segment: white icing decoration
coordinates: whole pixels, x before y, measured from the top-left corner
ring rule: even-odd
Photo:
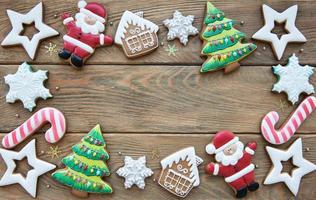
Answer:
[[[32,197],[36,198],[37,185],[38,177],[44,174],[49,171],[53,170],[56,166],[47,162],[40,160],[36,157],[35,138],[25,146],[21,151],[17,152],[6,150],[0,148],[0,153],[7,167],[7,169],[5,173],[2,177],[0,181],[0,186],[4,186],[19,183]],[[20,174],[15,173],[14,171],[16,167],[14,160],[21,160],[26,157],[29,165],[33,167],[33,169],[27,172],[27,174],[25,178]]]
[[[115,37],[115,43],[121,45],[123,44],[121,40],[125,38],[126,29],[128,28],[129,24],[140,26],[143,31],[145,28],[149,29],[152,33],[157,33],[159,29],[159,27],[155,24],[150,21],[143,18],[138,15],[141,13],[137,13],[135,14],[129,11],[125,11],[122,16],[119,24],[117,30]]]
[[[258,40],[270,42],[272,43],[273,48],[278,60],[280,60],[282,57],[286,47],[289,42],[305,42],[307,41],[303,34],[296,28],[295,23],[298,7],[297,5],[292,6],[286,10],[284,12],[280,13],[276,11],[267,5],[263,4],[262,6],[265,23],[266,24],[251,37]],[[282,35],[280,40],[277,35],[270,32],[274,29],[275,22],[282,23],[286,21],[285,28],[289,33]]]
[[[279,93],[283,91],[287,93],[288,97],[288,100],[292,102],[292,104],[295,104],[299,99],[299,95],[304,92],[309,95],[310,94],[314,93],[314,87],[309,82],[309,77],[314,74],[313,69],[313,67],[309,66],[308,65],[304,66],[299,65],[299,61],[297,57],[296,57],[294,53],[289,59],[289,60],[288,64],[284,67],[281,65],[273,66],[273,70],[274,72],[278,77],[278,81],[273,87],[272,91],[279,92]]]
[[[26,14],[21,14],[11,10],[7,10],[8,16],[12,25],[12,30],[1,43],[2,46],[8,46],[20,44],[22,45],[31,59],[34,59],[37,48],[40,41],[41,40],[60,34],[55,30],[47,25],[43,23],[43,11],[42,13],[43,7],[42,2],[38,3],[33,9]],[[27,36],[19,35],[23,30],[23,24],[30,24],[34,22],[36,28],[39,32],[33,35],[31,41]]]
[[[167,37],[168,40],[174,40],[175,38],[179,38],[181,43],[185,45],[186,45],[188,41],[188,37],[191,35],[195,35],[199,33],[200,32],[196,29],[198,28],[193,27],[192,24],[194,20],[194,16],[193,15],[183,16],[180,11],[175,11],[173,15],[173,19],[167,19],[163,21],[163,23],[169,30]]]
[[[302,141],[300,137],[291,145],[289,149],[285,151],[274,148],[267,146],[266,149],[268,153],[273,164],[273,167],[263,183],[267,185],[280,182],[284,182],[286,185],[295,196],[297,195],[299,189],[301,178],[305,175],[315,170],[316,170],[316,165],[303,158],[302,147]],[[293,163],[297,168],[292,171],[292,177],[287,173],[282,172],[283,167],[281,161],[286,161],[290,159],[292,156]]]
[[[188,162],[190,166],[189,172],[190,170],[190,177],[194,187],[197,187],[200,183],[200,181],[198,169],[198,165],[202,163],[203,161],[200,157],[196,156],[194,147],[189,147],[174,153],[170,155],[162,160],[161,161],[161,165],[163,169],[166,169],[167,167],[171,167],[173,163],[174,163],[178,164],[181,160],[183,161],[184,160],[188,161]]]
[[[145,178],[149,177],[153,175],[153,171],[149,168],[146,167],[146,157],[144,156],[141,157],[136,160],[135,160],[129,156],[125,156],[125,161],[124,159],[125,164],[124,166],[118,169],[116,173],[120,176],[124,177],[125,179],[124,185],[126,189],[130,188],[135,184],[139,187],[137,188],[144,189],[145,187]]]
[[[25,62],[20,65],[16,73],[7,75],[4,77],[5,83],[9,85],[10,89],[6,97],[6,102],[13,103],[17,100],[21,100],[25,108],[31,112],[36,105],[35,100],[40,97],[46,99],[52,96],[48,89],[44,87],[43,82],[48,79],[47,74],[48,70],[39,70],[35,72],[32,71],[32,67]]]

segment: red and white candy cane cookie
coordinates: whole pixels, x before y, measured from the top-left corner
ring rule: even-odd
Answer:
[[[286,142],[293,136],[296,131],[309,115],[315,110],[316,106],[316,97],[312,96],[309,96],[302,102],[292,114],[288,120],[282,126],[279,130],[275,130],[275,125],[278,121],[279,120],[279,116],[277,112],[273,111],[270,112],[263,118],[261,126],[261,130],[262,134],[266,141],[270,142],[269,143],[278,145]]]
[[[3,147],[7,149],[11,149],[23,141],[28,137],[34,133],[46,123],[50,123],[51,127],[46,131],[45,136],[46,141],[50,143],[55,143],[61,139],[65,133],[66,129],[66,125],[65,118],[62,112],[54,108],[48,107],[39,110],[20,126],[11,132],[5,135],[2,141]]]

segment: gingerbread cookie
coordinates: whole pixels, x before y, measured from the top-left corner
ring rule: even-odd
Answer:
[[[303,158],[302,145],[302,139],[298,138],[287,150],[281,150],[271,147],[267,146],[266,149],[270,158],[272,162],[273,166],[266,178],[264,182],[265,185],[268,185],[280,182],[284,182],[286,185],[295,196],[297,195],[302,177],[309,173],[310,173],[316,170],[316,165],[307,160]],[[297,167],[292,171],[291,175],[282,171],[283,167],[282,162],[292,159],[293,164]]]
[[[133,13],[129,11],[125,11],[122,16],[115,36],[115,43],[119,45],[123,48],[125,55],[129,58],[133,58],[137,57],[142,56],[149,53],[158,48],[158,39],[157,34],[159,27],[155,24],[150,21],[143,18],[141,12]]]
[[[51,93],[48,89],[44,87],[44,81],[48,79],[47,75],[48,71],[46,70],[39,70],[34,72],[31,66],[25,62],[20,65],[16,73],[7,75],[4,77],[5,83],[9,85],[10,89],[6,97],[6,102],[13,103],[17,100],[21,100],[25,108],[32,111],[36,105],[35,102],[38,98],[46,99],[52,97]]]
[[[41,160],[36,157],[35,138],[25,146],[18,152],[11,151],[0,148],[0,154],[5,163],[7,167],[5,174],[2,177],[0,181],[0,186],[5,186],[18,183],[34,198],[36,197],[37,189],[37,185],[38,177],[54,169],[56,166],[47,162]],[[15,160],[21,160],[26,157],[28,162],[28,164],[33,168],[26,173],[26,177],[20,174],[15,172],[16,165]]]
[[[262,7],[264,16],[265,25],[251,37],[258,40],[266,41],[271,43],[274,51],[278,60],[280,60],[282,57],[286,47],[289,42],[305,42],[307,41],[303,34],[296,28],[295,23],[298,7],[297,5],[292,6],[283,12],[281,14],[263,3]],[[287,31],[287,33],[279,38],[278,35],[271,32],[274,28],[275,22],[282,23],[286,22],[285,26]]]
[[[125,156],[124,162],[125,164],[124,166],[118,169],[116,173],[120,176],[124,177],[125,179],[124,185],[126,189],[130,188],[135,184],[138,188],[143,189],[145,188],[145,178],[149,177],[154,174],[153,173],[153,172],[150,168],[146,167],[146,157],[144,156],[141,157],[136,160],[129,156]]]
[[[247,36],[243,33],[234,28],[236,21],[226,18],[224,12],[218,9],[211,3],[207,2],[203,28],[200,35],[201,40],[203,40],[203,47],[201,53],[201,55],[208,57],[206,61],[204,62],[200,71],[201,73],[215,71],[223,69],[226,74],[233,71],[239,67],[239,61],[250,55],[257,47],[256,45],[251,43],[246,43],[244,44],[240,42]]]
[[[88,193],[93,193],[106,194],[114,192],[112,188],[108,183],[104,182],[102,178],[110,175],[110,171],[108,166],[103,162],[109,160],[109,153],[105,150],[106,144],[102,135],[100,125],[96,125],[81,141],[81,142],[73,146],[72,149],[73,153],[69,155],[62,159],[62,163],[67,167],[56,171],[52,174],[52,178],[64,185],[68,186],[72,188],[72,194],[79,197],[88,197]]]
[[[316,97],[312,96],[309,96],[301,103],[286,121],[281,127],[279,130],[276,130],[275,127],[279,120],[279,116],[277,112],[273,111],[269,112],[263,119],[261,125],[261,130],[263,137],[264,135],[265,140],[272,144],[276,144],[279,145],[284,143],[290,140],[290,139],[301,125],[311,114],[315,109],[316,107]]]
[[[252,159],[255,153],[257,145],[256,142],[248,143],[245,149],[243,143],[239,139],[239,138],[229,131],[219,131],[213,138],[211,143],[206,146],[206,152],[209,154],[215,154],[215,158],[218,163],[210,163],[206,165],[205,170],[207,174],[216,176],[220,176],[224,177],[225,182],[233,189],[236,195],[236,198],[241,198],[246,196],[248,191],[253,192],[259,188],[259,184],[255,181],[255,177],[254,172],[255,166],[252,162]]]
[[[204,161],[200,157],[196,156],[194,147],[188,147],[172,154],[161,161],[162,170],[160,174],[159,181],[158,180],[159,185],[175,195],[183,198],[187,196],[193,187],[197,187],[200,183],[200,179],[198,170],[198,166]]]
[[[38,3],[33,9],[26,14],[21,14],[16,12],[12,10],[6,10],[11,23],[12,29],[10,33],[4,39],[1,44],[3,46],[7,46],[22,45],[31,59],[34,59],[36,54],[37,48],[41,40],[54,36],[59,35],[57,31],[47,25],[43,23],[43,6],[42,2]],[[20,34],[23,30],[23,24],[30,24],[34,23],[35,27],[38,31],[38,33],[34,34],[30,41],[27,36],[21,35]]]
[[[82,67],[87,59],[92,55],[97,47],[103,46],[107,46],[112,45],[113,41],[112,37],[107,35],[103,34],[105,27],[104,23],[106,22],[107,14],[106,10],[104,6],[98,3],[93,2],[91,3],[87,3],[83,0],[78,2],[78,8],[81,10],[75,16],[75,18],[71,17],[71,15],[67,13],[62,14],[63,23],[67,30],[67,34],[63,36],[64,44],[63,48],[58,54],[60,58],[67,60],[71,63],[70,64],[78,68]]]

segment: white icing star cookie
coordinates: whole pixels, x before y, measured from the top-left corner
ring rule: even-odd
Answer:
[[[40,41],[47,38],[60,34],[55,30],[47,25],[43,23],[43,7],[42,2],[38,3],[33,9],[26,14],[21,14],[11,10],[7,10],[8,16],[12,25],[12,30],[1,43],[2,46],[9,46],[21,44],[24,48],[31,59],[34,59],[37,48]],[[34,23],[35,27],[38,31],[32,38],[31,40],[26,36],[20,34],[23,30],[23,24],[29,24]]]
[[[169,30],[167,37],[167,40],[174,40],[175,38],[179,38],[181,43],[185,45],[186,45],[188,41],[188,37],[191,35],[196,35],[200,32],[196,29],[198,28],[193,27],[192,24],[194,20],[194,16],[193,15],[183,16],[180,11],[175,11],[173,15],[173,19],[167,19],[163,21],[164,24]]]
[[[314,93],[314,87],[309,82],[309,77],[314,73],[313,71],[313,67],[309,66],[308,65],[304,66],[299,65],[299,61],[297,57],[296,57],[294,53],[289,59],[289,60],[288,64],[284,67],[281,65],[273,66],[273,73],[278,76],[278,81],[274,86],[272,90],[279,93],[283,91],[287,93],[288,97],[288,100],[292,102],[292,104],[295,104],[298,100],[301,93],[311,94]]]
[[[282,57],[286,47],[289,42],[305,42],[307,41],[303,34],[296,28],[295,23],[296,18],[297,14],[298,6],[296,5],[293,6],[281,13],[278,12],[268,6],[264,4],[262,5],[265,24],[263,27],[252,36],[252,38],[259,40],[270,42],[272,43],[273,49],[279,61]],[[275,26],[275,22],[280,23],[286,22],[285,27],[288,33],[281,36],[280,40],[277,35],[271,32]]]
[[[146,167],[146,157],[144,156],[141,157],[136,160],[128,156],[125,156],[125,165],[119,169],[118,169],[116,173],[120,176],[124,177],[125,181],[124,185],[126,189],[130,188],[135,184],[139,187],[137,188],[144,189],[145,187],[145,178],[149,177],[154,173],[151,169]]]
[[[6,97],[6,102],[13,103],[17,100],[21,100],[25,108],[31,112],[36,105],[34,101],[38,98],[43,98],[44,100],[52,96],[48,89],[44,87],[43,82],[48,79],[47,74],[48,70],[39,70],[35,72],[32,71],[32,67],[25,62],[19,66],[18,71],[14,74],[9,74],[4,77],[5,83],[9,85],[10,89]]]
[[[284,182],[286,185],[295,196],[297,195],[299,189],[301,178],[307,174],[316,170],[316,165],[303,158],[302,147],[302,141],[300,137],[292,144],[288,150],[281,150],[267,146],[266,149],[271,160],[273,165],[272,169],[269,173],[264,182],[267,185],[276,183],[280,182]],[[291,157],[293,164],[297,167],[292,171],[291,176],[287,173],[282,173],[283,166],[281,162],[289,160]]]
[[[40,160],[36,157],[35,138],[25,146],[20,152],[16,152],[3,149],[0,148],[0,153],[7,167],[7,169],[5,173],[2,177],[0,181],[0,186],[4,186],[19,183],[34,199],[36,196],[36,192],[38,177],[44,174],[49,171],[53,170],[56,166],[47,162]],[[16,164],[14,160],[21,160],[26,157],[28,162],[28,163],[33,169],[27,172],[27,174],[25,178],[20,174],[15,173]]]

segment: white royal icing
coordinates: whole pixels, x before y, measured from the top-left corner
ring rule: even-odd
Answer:
[[[34,72],[31,66],[25,62],[20,65],[16,73],[7,75],[4,77],[5,83],[9,85],[10,89],[6,97],[6,102],[13,103],[17,100],[21,100],[25,108],[31,112],[36,105],[35,103],[36,99],[41,98],[46,99],[52,96],[49,90],[43,86],[44,81],[48,79],[47,74],[48,70],[39,70]]]
[[[305,175],[316,170],[316,165],[307,160],[303,158],[302,145],[302,141],[300,137],[292,144],[288,150],[281,150],[271,147],[267,146],[266,149],[271,160],[273,165],[272,169],[267,176],[264,182],[265,186],[266,185],[272,184],[280,182],[284,182],[286,185],[295,196],[297,195],[299,189],[301,178]],[[294,166],[298,167],[293,170],[291,176],[287,173],[282,172],[283,166],[281,162],[289,160],[291,157]]]
[[[198,28],[193,27],[192,24],[194,20],[194,16],[193,15],[183,16],[181,12],[177,11],[175,11],[173,15],[173,19],[167,19],[163,21],[164,24],[169,30],[167,37],[168,40],[174,40],[175,38],[179,38],[181,43],[185,45],[187,45],[188,41],[188,37],[191,35],[196,35],[200,32],[196,29]]]
[[[288,100],[292,102],[292,104],[295,104],[299,99],[299,95],[304,92],[305,93],[309,95],[310,94],[314,93],[314,89],[313,85],[309,83],[309,77],[313,75],[314,71],[313,72],[313,67],[307,65],[305,66],[301,66],[297,57],[296,57],[294,53],[289,59],[288,65],[284,66],[280,65],[280,64],[276,66],[273,66],[273,71],[278,77],[278,82],[274,84],[272,91],[278,92],[279,93],[283,91],[287,93],[288,97]]]
[[[8,16],[12,25],[12,30],[1,43],[2,46],[8,46],[20,44],[22,45],[31,59],[34,59],[37,48],[40,41],[47,38],[60,34],[55,30],[47,25],[43,23],[43,7],[42,2],[38,3],[33,9],[26,14],[21,14],[11,10],[7,10]],[[31,40],[26,36],[20,34],[23,30],[23,24],[30,24],[34,21],[35,27],[38,31],[38,33],[34,34]]]
[[[36,157],[35,139],[24,146],[22,150],[18,152],[11,151],[0,148],[0,153],[7,167],[7,169],[5,173],[2,177],[0,181],[0,186],[12,185],[17,183],[21,185],[32,197],[36,198],[37,185],[38,177],[44,174],[49,171],[53,170],[56,166],[47,162],[40,160]],[[28,162],[28,164],[34,168],[27,172],[27,174],[25,178],[20,174],[14,172],[16,167],[15,160],[20,160],[26,157]]]
[[[305,42],[307,41],[303,34],[296,28],[295,23],[298,7],[297,5],[292,6],[286,10],[284,12],[280,13],[276,11],[267,5],[263,4],[262,6],[264,15],[265,25],[252,36],[252,38],[259,40],[270,42],[272,43],[273,49],[279,61],[282,57],[286,47],[289,42]],[[271,32],[275,25],[275,21],[279,23],[286,22],[285,28],[289,33],[282,35],[280,40],[277,35]]]
[[[124,166],[118,169],[116,173],[120,176],[124,177],[125,181],[124,185],[126,189],[131,188],[134,184],[138,186],[138,188],[143,189],[145,188],[145,178],[149,177],[154,174],[153,173],[153,172],[150,168],[146,167],[146,157],[144,156],[141,157],[136,160],[129,156],[125,156],[125,161],[124,159],[125,164]]]

